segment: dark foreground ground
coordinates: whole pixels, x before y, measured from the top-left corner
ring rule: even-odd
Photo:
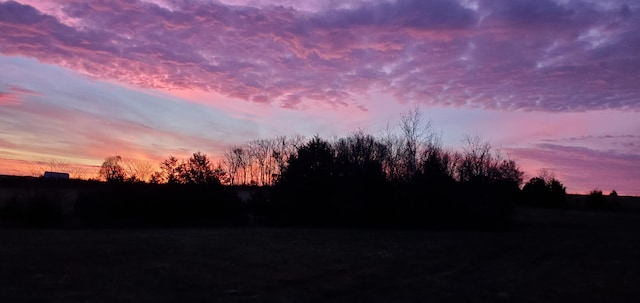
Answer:
[[[640,302],[640,216],[634,215],[569,211],[520,209],[516,216],[518,224],[507,231],[358,230],[270,229],[264,228],[175,230],[0,230],[0,302]]]

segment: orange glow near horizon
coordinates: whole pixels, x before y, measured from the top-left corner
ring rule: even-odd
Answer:
[[[442,137],[443,147],[458,151],[466,135],[478,135],[522,165],[530,176],[541,168],[552,169],[571,192],[585,192],[597,187],[640,196],[640,101],[640,77],[638,43],[632,39],[640,29],[637,4],[622,4],[609,0],[602,5],[584,4],[589,1],[375,1],[345,0],[337,6],[320,1],[280,1],[270,0],[176,1],[134,0],[92,5],[80,0],[0,0],[0,160],[0,173],[28,174],[32,165],[52,158],[87,167],[98,167],[106,157],[118,155],[156,163],[171,155],[184,159],[199,150],[216,162],[227,147],[279,136],[315,136],[330,139],[360,130],[375,136],[398,124],[402,114],[417,106],[426,119],[434,121],[432,130]]]

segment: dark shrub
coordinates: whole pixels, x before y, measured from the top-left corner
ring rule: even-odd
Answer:
[[[597,210],[602,210],[606,208],[605,198],[602,191],[597,189],[593,189],[590,193],[587,199],[587,206],[592,209]]]
[[[565,206],[566,194],[566,189],[561,182],[554,178],[546,180],[546,179],[540,177],[536,177],[530,179],[524,186],[522,190],[522,199],[524,203],[531,206],[550,207],[561,207]]]

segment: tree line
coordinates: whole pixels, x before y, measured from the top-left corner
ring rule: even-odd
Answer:
[[[564,207],[567,195],[565,186],[545,169],[524,183],[524,175],[514,159],[507,157],[480,136],[466,136],[460,151],[443,147],[441,136],[433,128],[431,121],[423,118],[417,108],[401,115],[399,123],[375,136],[362,131],[355,131],[344,137],[327,139],[319,137],[285,136],[256,140],[228,147],[214,164],[208,155],[198,151],[185,160],[172,155],[155,165],[145,161],[118,156],[107,157],[99,168],[100,180],[56,180],[34,179],[28,182],[2,180],[0,185],[20,188],[11,199],[0,207],[0,225],[10,222],[24,222],[28,225],[54,226],[74,222],[83,226],[194,226],[262,224],[279,225],[406,227],[433,226],[500,226],[509,222],[513,208],[517,205],[544,207]],[[606,210],[615,208],[609,201],[616,201],[617,194],[614,190],[607,200],[599,190],[593,190],[585,204],[591,209]],[[37,169],[59,170],[70,165],[56,160],[50,160]]]
[[[565,187],[546,170],[523,185],[523,173],[514,160],[502,154],[479,136],[467,136],[460,151],[444,148],[440,135],[434,131],[431,123],[415,109],[403,114],[397,127],[389,127],[377,137],[359,130],[341,138],[325,139],[317,135],[307,139],[301,136],[282,136],[229,147],[216,164],[210,157],[198,150],[185,160],[170,156],[156,165],[117,156],[107,157],[101,165],[99,175],[104,182],[60,183],[52,179],[39,194],[22,195],[0,210],[0,218],[23,218],[16,221],[59,222],[67,215],[86,226],[180,226],[234,224],[261,224],[295,226],[362,226],[385,227],[456,226],[500,226],[508,223],[515,205],[520,204],[553,207],[562,206],[566,195]],[[68,192],[77,192],[76,198],[69,198]],[[60,185],[75,187],[70,190],[61,189]],[[48,220],[32,218],[55,218]]]
[[[432,128],[431,122],[423,118],[416,108],[401,116],[400,124],[394,129],[388,129],[379,136],[373,136],[361,131],[357,131],[345,137],[332,140],[325,140],[332,153],[343,161],[371,161],[379,163],[386,179],[393,182],[410,180],[421,170],[427,170],[431,174],[446,174],[459,180],[469,181],[482,175],[512,172],[511,178],[520,183],[522,176],[514,160],[506,158],[478,136],[465,137],[463,151],[457,152],[445,149],[441,143],[441,138]],[[118,156],[107,157],[102,164],[99,174],[100,179],[110,182],[195,183],[217,182],[227,185],[274,185],[288,168],[290,160],[297,157],[300,150],[319,136],[309,139],[299,135],[290,137],[280,136],[269,139],[254,140],[242,145],[234,145],[225,149],[220,160],[214,165],[206,154],[197,151],[188,159],[181,160],[171,156],[159,163],[158,170],[153,170],[148,162],[131,160]]]
[[[133,168],[124,166],[120,156],[107,157],[101,167],[100,176],[109,183],[147,183],[171,186],[258,186],[251,190],[251,199],[245,204],[247,212],[253,217],[262,218],[276,224],[345,226],[350,225],[390,226],[405,225],[420,225],[426,222],[444,224],[455,222],[488,222],[499,224],[507,220],[513,207],[520,199],[523,174],[515,161],[503,155],[479,136],[467,136],[461,151],[456,151],[443,147],[440,135],[435,132],[430,121],[423,118],[416,108],[402,115],[397,127],[389,128],[378,137],[359,130],[344,137],[330,140],[315,136],[309,139],[299,136],[255,140],[243,145],[232,146],[225,150],[220,161],[214,165],[207,155],[198,151],[186,160],[171,156],[160,162],[158,170],[144,176]]]

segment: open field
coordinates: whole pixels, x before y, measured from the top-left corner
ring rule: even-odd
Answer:
[[[640,216],[615,213],[519,209],[516,215],[517,225],[507,231],[367,230],[239,228],[224,229],[48,230],[0,229],[0,302],[640,302]]]

